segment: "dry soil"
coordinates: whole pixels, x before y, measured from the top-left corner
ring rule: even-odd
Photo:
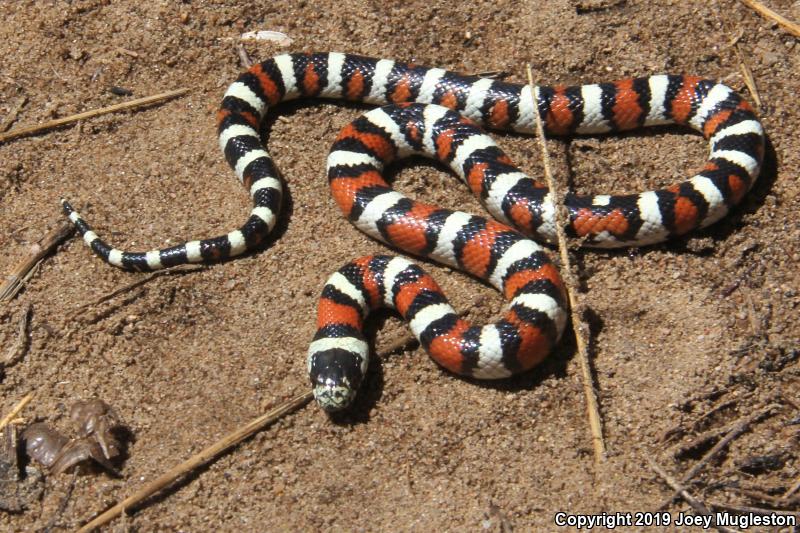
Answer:
[[[529,61],[539,82],[577,84],[666,72],[689,73],[720,79],[746,94],[733,40],[755,76],[770,144],[764,174],[743,205],[722,222],[686,239],[635,251],[574,253],[591,333],[592,362],[608,454],[602,465],[594,461],[574,337],[569,335],[544,365],[529,373],[500,383],[481,384],[449,375],[416,348],[376,360],[354,412],[334,421],[312,405],[284,419],[108,529],[138,531],[431,530],[554,531],[553,514],[654,511],[671,492],[646,464],[649,456],[679,478],[736,422],[773,403],[776,409],[736,439],[695,478],[690,490],[705,502],[767,507],[799,478],[798,441],[800,238],[798,203],[800,52],[798,40],[737,2],[508,0],[379,2],[202,0],[136,2],[119,0],[25,1],[0,1],[0,114],[4,117],[25,97],[14,128],[179,87],[192,88],[187,96],[137,111],[110,115],[0,145],[0,272],[9,272],[43,234],[61,222],[59,196],[69,197],[111,242],[126,249],[148,249],[229,231],[244,219],[249,202],[218,150],[213,114],[225,89],[243,67],[236,49],[240,33],[255,30],[281,30],[294,40],[288,48],[267,41],[244,46],[254,61],[287,51],[343,51],[404,60],[471,73],[501,71],[521,83]],[[352,257],[386,250],[347,224],[328,194],[323,173],[327,151],[338,130],[363,110],[322,101],[276,108],[267,143],[288,184],[290,202],[276,240],[263,251],[196,272],[167,274],[99,305],[95,301],[144,277],[104,265],[75,237],[46,259],[14,301],[0,308],[0,347],[14,344],[20,312],[32,304],[31,345],[21,362],[7,368],[0,382],[0,410],[6,412],[29,391],[37,395],[23,415],[70,431],[67,410],[76,399],[99,397],[113,405],[132,433],[119,478],[85,467],[73,482],[71,475],[47,476],[43,497],[19,515],[0,514],[2,530],[73,529],[149,480],[245,422],[308,388],[304,353],[314,330],[316,297],[327,275]],[[707,144],[695,133],[670,128],[649,133],[547,141],[556,174],[578,191],[632,192],[673,182],[702,166]],[[424,163],[413,163],[396,172],[397,188],[445,206],[482,211],[453,175]],[[458,307],[476,321],[495,317],[503,302],[490,288],[456,272],[428,265]],[[522,168],[538,176],[543,168],[533,139],[498,133],[499,141]],[[387,313],[372,323],[377,350],[405,334],[400,318]],[[800,20],[800,1],[769,0],[785,16]],[[674,518],[689,506],[677,501],[667,508]],[[128,88],[134,96],[115,96],[111,86]],[[777,504],[784,509],[800,511],[796,499]]]

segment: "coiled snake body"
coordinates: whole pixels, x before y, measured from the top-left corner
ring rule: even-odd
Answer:
[[[625,195],[566,196],[570,234],[583,237],[585,245],[606,248],[652,244],[716,222],[741,200],[759,174],[764,148],[764,131],[750,106],[734,90],[713,81],[687,76],[661,75],[579,86],[532,87],[457,74],[440,69],[337,53],[279,55],[252,67],[228,88],[217,116],[220,146],[255,205],[245,225],[225,235],[142,253],[121,252],[102,241],[66,200],[63,208],[95,253],[112,265],[133,270],[154,270],[175,265],[228,258],[258,247],[275,226],[284,189],[272,159],[262,145],[257,129],[268,108],[288,99],[319,97],[391,105],[368,112],[341,131],[328,157],[328,177],[335,201],[354,225],[374,238],[412,254],[428,257],[488,281],[510,301],[501,321],[481,327],[471,327],[453,311],[436,282],[419,267],[400,257],[372,256],[357,259],[333,274],[325,285],[318,309],[318,329],[308,353],[309,373],[319,404],[330,412],[349,406],[367,368],[368,348],[361,329],[367,312],[378,307],[396,308],[432,357],[449,371],[484,379],[503,378],[539,363],[559,339],[566,320],[564,288],[555,267],[534,239],[552,242],[555,234],[554,207],[546,187],[519,171],[488,135],[476,126],[533,133],[537,110],[548,134],[597,134],[662,124],[684,124],[702,133],[710,142],[710,157],[702,170],[685,181],[661,190]],[[428,155],[450,166],[498,221],[423,204],[392,190],[380,175],[385,165],[411,154]]]

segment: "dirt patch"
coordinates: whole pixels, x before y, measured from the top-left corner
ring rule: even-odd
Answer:
[[[482,385],[442,372],[419,349],[376,361],[355,412],[338,425],[310,406],[277,424],[126,520],[133,530],[479,530],[550,530],[555,512],[581,513],[653,511],[670,493],[644,462],[650,456],[679,478],[717,441],[691,443],[774,402],[778,408],[739,437],[697,477],[694,493],[706,501],[765,507],[798,479],[798,373],[800,228],[797,224],[800,66],[797,40],[732,0],[717,3],[677,2],[587,2],[601,9],[576,9],[576,2],[507,1],[382,3],[202,1],[188,2],[3,2],[0,7],[0,112],[4,115],[25,97],[17,124],[28,124],[122,101],[109,87],[122,86],[141,96],[187,85],[189,95],[145,110],[102,117],[0,146],[1,272],[7,272],[45,232],[60,221],[58,197],[72,198],[102,233],[121,248],[146,249],[228,231],[249,212],[248,200],[219,152],[213,123],[218,100],[241,68],[234,44],[243,30],[281,30],[295,39],[290,51],[341,51],[406,60],[463,72],[506,71],[520,83],[528,60],[542,83],[584,83],[665,72],[701,74],[745,91],[730,39],[737,34],[763,98],[762,118],[771,143],[762,180],[732,216],[697,236],[635,252],[576,252],[593,331],[593,361],[609,453],[607,462],[595,467],[573,339],[567,338],[543,367],[503,383]],[[22,531],[54,525],[70,529],[234,428],[308,387],[304,354],[313,332],[317,294],[328,274],[352,257],[386,250],[348,225],[329,196],[323,176],[327,151],[337,131],[361,111],[329,102],[279,108],[267,145],[288,182],[290,205],[280,237],[265,251],[190,274],[165,275],[105,304],[84,306],[142,277],[106,266],[74,238],[44,262],[21,295],[0,311],[0,341],[8,346],[16,336],[19,313],[32,304],[31,349],[0,381],[2,413],[31,390],[37,394],[24,416],[63,425],[74,399],[99,397],[111,404],[135,434],[119,480],[100,472],[80,475],[65,506],[71,476],[48,477],[44,498],[21,515],[0,515],[0,529]],[[628,192],[673,181],[701,165],[707,148],[698,136],[668,129],[654,134],[548,141],[557,171],[581,191]],[[402,168],[397,187],[428,201],[480,212],[478,204],[453,176],[425,164]],[[491,318],[503,303],[493,291],[460,274],[429,266],[454,303],[477,321]],[[538,152],[530,138],[504,134],[499,141],[523,169],[539,174]],[[391,314],[375,321],[378,348],[403,333],[405,326]],[[288,50],[262,43],[246,47],[255,60]],[[772,1],[787,16],[800,19],[800,3]],[[680,501],[668,507],[674,517],[689,508]]]

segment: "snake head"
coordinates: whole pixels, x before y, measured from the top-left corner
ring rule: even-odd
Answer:
[[[309,374],[313,388],[313,394],[318,404],[326,411],[330,413],[340,411],[350,406],[356,396],[356,392],[363,379],[362,362],[362,357],[354,352],[338,348],[333,348],[309,353]]]

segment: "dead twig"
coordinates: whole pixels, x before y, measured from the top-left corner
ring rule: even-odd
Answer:
[[[760,411],[735,424],[731,430],[715,445],[691,468],[685,473],[681,479],[681,484],[686,484],[705,467],[706,464],[730,444],[736,438],[743,433],[754,423],[767,416],[778,406],[773,403]],[[659,510],[663,509],[672,502],[672,501],[678,494],[677,490],[670,498],[666,500],[659,506]]]
[[[712,401],[718,399],[731,391],[729,387],[721,387],[719,388],[715,388],[710,391],[706,392],[682,402],[679,406],[679,409],[684,410],[689,409],[692,404],[703,401]]]
[[[42,533],[50,533],[54,528],[58,519],[62,517],[68,505],[73,493],[75,486],[79,470],[79,468],[75,468],[66,493],[61,502],[58,508],[44,529]]]
[[[719,438],[730,430],[730,427],[724,427],[720,428],[717,428],[704,432],[686,444],[678,446],[676,448],[672,453],[673,457],[677,458],[681,458],[687,455],[693,451],[705,446]]]
[[[701,502],[689,494],[685,487],[672,477],[650,458],[646,456],[646,460],[653,471],[657,474],[697,512],[704,516],[712,516],[711,511]],[[713,525],[720,532],[728,533],[736,531],[723,526]]]
[[[171,469],[152,481],[146,484],[132,495],[107,510],[80,528],[79,533],[88,532],[105,524],[134,507],[191,471],[208,463],[216,457],[222,454],[256,433],[269,426],[284,416],[296,411],[305,406],[313,397],[313,391],[308,391],[285,402],[272,410],[242,426],[187,460]],[[400,339],[381,351],[378,355],[381,357],[406,346],[416,339],[412,337]]]
[[[0,368],[12,366],[23,359],[30,345],[28,334],[32,307],[29,303],[21,314],[18,325],[18,329],[17,340],[8,350],[4,358],[0,363]]]
[[[556,221],[555,225],[561,262],[562,271],[570,306],[571,320],[576,340],[583,381],[583,386],[586,399],[588,415],[596,463],[603,462],[605,455],[605,446],[603,438],[602,424],[590,366],[587,343],[583,332],[587,330],[582,321],[579,312],[580,306],[573,287],[577,286],[572,275],[572,268],[564,229],[567,218],[564,214],[560,195],[551,171],[542,122],[538,112],[534,112],[538,140],[540,145],[546,183],[553,203],[555,207]],[[535,103],[535,95],[533,91],[534,83],[530,64],[527,64],[528,87],[531,92],[531,98]]]
[[[175,90],[169,91],[150,96],[132,100],[130,101],[72,115],[67,117],[48,121],[42,124],[18,128],[4,133],[0,133],[0,143],[19,137],[39,132],[101,115],[142,106],[163,101],[186,94],[189,90],[187,87]]]
[[[781,497],[782,500],[788,500],[793,494],[799,490],[800,490],[800,478],[798,478],[798,479]]]
[[[70,234],[73,230],[73,225],[68,222],[63,222],[57,227],[45,235],[37,244],[32,247],[29,255],[18,263],[0,286],[0,304],[12,299],[21,289],[29,272],[56,246]]]
[[[800,25],[792,21],[787,19],[769,8],[759,1],[755,0],[739,0],[744,4],[757,12],[764,17],[776,23],[795,36],[800,38]]]
[[[390,344],[381,350],[381,357],[388,355],[400,350],[404,349],[417,342],[417,340],[412,334],[408,333],[395,340]]]
[[[793,516],[798,519],[800,519],[800,513],[789,511],[762,508],[747,506],[743,506],[726,503],[716,502],[708,502],[713,507],[733,511],[739,513],[748,513],[764,515],[773,514],[787,516]]]
[[[675,458],[681,457],[713,440],[717,439],[721,435],[726,433],[730,430],[730,426],[710,430],[703,433],[698,436],[691,442],[680,446],[672,453]],[[743,401],[751,397],[752,393],[746,393],[731,400],[726,401],[716,405],[701,415],[691,423],[689,431],[694,432],[698,430],[701,424],[711,416],[725,409]],[[676,433],[684,428],[678,426],[669,431]]]
[[[800,502],[800,498],[796,497],[792,498],[784,499],[780,496],[774,496],[767,492],[763,488],[756,486],[740,486],[735,485],[725,487],[727,491],[732,491],[753,501],[763,503],[776,508],[795,504]]]
[[[731,400],[725,401],[712,407],[712,408],[705,412],[694,421],[691,426],[694,431],[699,428],[702,423],[711,416],[740,402],[744,399],[748,398],[751,394],[746,394],[741,397],[738,397]]]
[[[0,431],[13,420],[15,419],[20,412],[24,409],[26,405],[32,401],[34,394],[30,393],[22,398],[2,420],[0,420]]]
[[[694,432],[698,430],[703,422],[723,410],[733,406],[745,399],[749,398],[752,395],[748,393],[736,398],[722,402],[712,407],[688,424],[689,428],[687,431],[683,426],[683,424],[679,424],[666,431],[660,440],[665,442],[670,439],[675,435],[682,435],[689,431]],[[713,430],[702,435],[689,444],[680,447],[672,453],[676,458],[684,455],[689,451],[698,447],[709,440],[717,437],[726,430]]]
[[[11,126],[13,124],[22,108],[27,102],[27,97],[25,96],[20,97],[15,106],[11,109],[9,113],[5,118],[0,125],[0,133],[7,131]]]

